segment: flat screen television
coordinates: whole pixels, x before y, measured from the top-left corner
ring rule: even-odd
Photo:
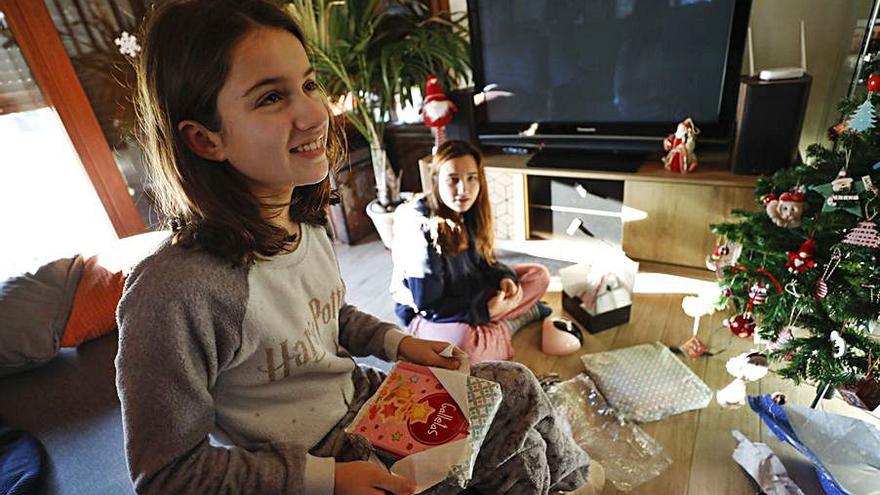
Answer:
[[[468,0],[476,100],[484,102],[475,107],[475,129],[482,145],[614,153],[657,152],[661,142],[685,117],[691,117],[700,130],[700,143],[726,144],[732,133],[751,0]]]

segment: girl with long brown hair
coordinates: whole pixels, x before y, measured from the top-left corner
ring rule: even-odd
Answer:
[[[159,3],[146,24],[138,68],[138,104],[146,149],[163,210],[173,231],[170,240],[132,270],[118,308],[119,344],[116,366],[127,462],[136,492],[150,494],[319,494],[414,493],[416,482],[388,472],[364,439],[344,432],[386,376],[376,369],[359,366],[351,357],[373,355],[389,360],[405,359],[418,364],[455,369],[460,361],[439,355],[449,344],[416,338],[349,305],[326,228],[326,210],[332,197],[328,174],[337,164],[342,148],[298,26],[283,10],[265,0],[171,0]],[[501,383],[505,396],[476,462],[472,484],[483,493],[542,493],[584,485],[590,459],[558,427],[549,402],[532,374],[525,367],[502,364],[472,368],[472,374]],[[456,493],[452,485],[438,484],[428,493]]]
[[[493,221],[485,172],[479,150],[467,142],[453,140],[440,146],[431,163],[431,189],[425,195],[399,208],[395,215],[393,248],[394,268],[391,286],[398,316],[411,335],[450,342],[462,348],[474,362],[511,359],[513,353],[510,338],[522,325],[550,315],[550,308],[539,302],[549,283],[549,270],[540,264],[522,264],[509,267],[495,259]]]

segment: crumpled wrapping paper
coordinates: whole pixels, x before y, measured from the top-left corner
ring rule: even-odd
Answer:
[[[795,404],[777,405],[769,395],[748,397],[751,407],[778,438],[786,442],[807,458],[815,467],[820,484],[828,495],[880,495],[880,428],[856,418],[813,409]]]
[[[752,442],[737,430],[732,430],[732,434],[739,442],[732,455],[733,459],[748,473],[766,495],[804,495],[802,491],[789,476],[782,462],[765,443]]]
[[[609,406],[590,378],[583,373],[571,379],[552,385],[546,390],[556,409],[568,420],[572,436],[581,448],[604,467],[606,479],[619,490],[627,492],[662,473],[672,462],[659,443],[636,425],[619,418],[614,409]]]
[[[638,422],[656,421],[669,416],[706,407],[713,396],[713,391],[683,363],[662,343],[656,342],[609,351],[583,355],[581,359],[588,374],[592,378],[607,401],[624,418]]]

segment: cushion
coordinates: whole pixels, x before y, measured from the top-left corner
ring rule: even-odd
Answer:
[[[21,495],[37,493],[43,471],[43,448],[38,439],[28,433],[14,430],[0,423],[0,493],[6,494]]]
[[[122,293],[124,282],[124,278],[121,272],[114,273],[100,264],[98,256],[92,256],[85,261],[81,278],[74,297],[73,306],[61,339],[61,347],[75,347],[85,342],[101,336],[111,331],[116,327],[115,314]]]
[[[38,366],[51,360],[58,352],[60,340],[72,307],[74,296],[84,265],[82,257],[78,255],[72,258],[59,259],[41,267],[34,273],[28,273],[0,282],[0,368],[0,377]]]
[[[668,416],[706,407],[712,398],[713,391],[662,343],[656,342],[608,351],[583,355],[581,359],[587,372],[594,381],[608,402],[624,418],[638,422],[656,421]]]

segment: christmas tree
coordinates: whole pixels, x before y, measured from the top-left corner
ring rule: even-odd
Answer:
[[[756,331],[780,375],[797,383],[806,382],[822,388],[835,387],[856,404],[874,409],[880,395],[880,331],[877,321],[880,310],[880,239],[874,216],[880,209],[880,130],[875,125],[875,104],[880,103],[880,75],[870,75],[853,98],[840,102],[841,123],[828,130],[833,146],[809,145],[805,161],[757,180],[756,200],[764,206],[760,211],[733,210],[733,221],[710,226],[722,239],[712,256],[725,299],[735,308],[727,326],[737,335],[746,339]],[[874,70],[877,60],[868,63],[868,70]]]

